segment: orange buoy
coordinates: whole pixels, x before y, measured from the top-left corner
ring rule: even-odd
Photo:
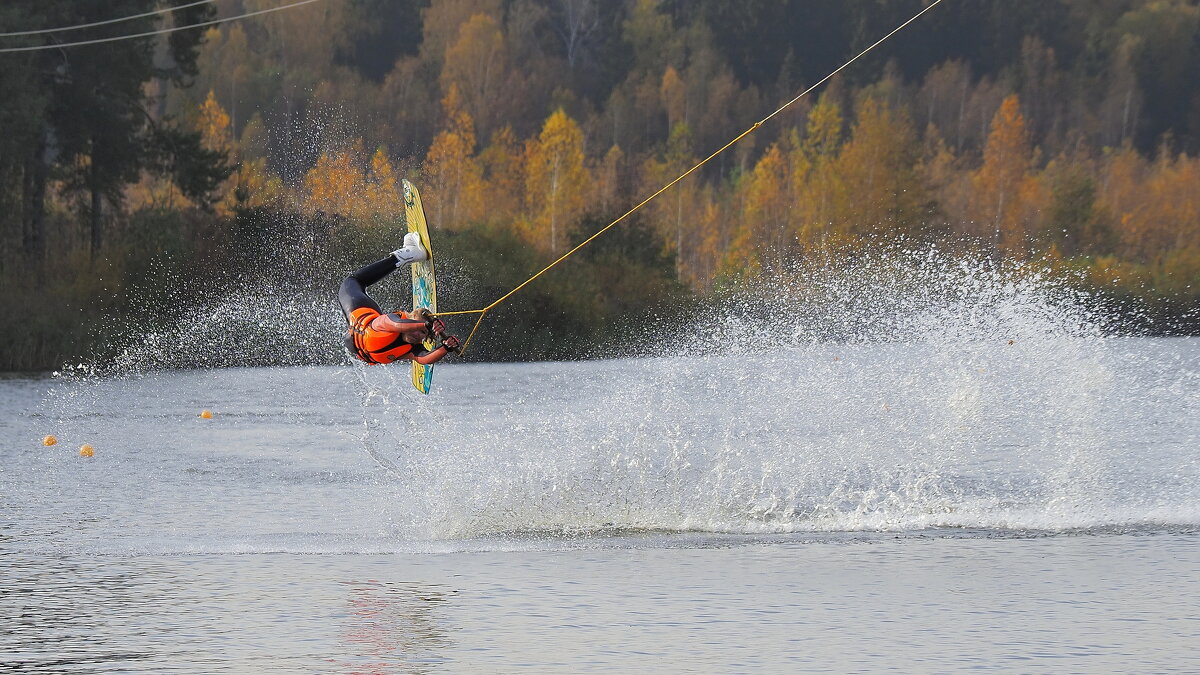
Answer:
[[[88,444],[84,444],[80,449],[79,453],[81,457],[92,457],[94,454],[94,447]]]
[[[213,419],[213,413],[209,410],[206,409],[201,412],[199,416],[204,419]]]
[[[44,446],[53,446],[57,444],[57,438],[53,435],[46,435],[42,441]]]

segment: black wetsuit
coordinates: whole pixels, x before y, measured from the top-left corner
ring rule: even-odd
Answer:
[[[338,292],[338,301],[349,326],[355,323],[355,311],[365,308],[380,314],[385,314],[378,304],[366,292],[366,288],[384,278],[397,269],[397,260],[393,254],[388,257],[359,269],[346,278],[342,283]],[[354,330],[351,330],[345,338],[345,345],[349,353],[369,362],[377,362],[366,358],[359,345],[355,344]],[[406,314],[398,312],[390,315],[393,321],[402,323],[407,322],[424,326],[424,321],[410,318]],[[411,354],[420,355],[428,353],[422,344],[411,345]],[[398,334],[394,336],[396,345],[406,344]],[[359,332],[366,330],[365,326],[359,325]],[[361,318],[364,323],[371,317]]]
[[[382,314],[384,313],[377,303],[367,295],[365,289],[384,278],[397,269],[397,260],[392,254],[388,257],[359,269],[346,278],[342,283],[338,292],[338,302],[348,322],[353,311],[365,307],[370,308]]]

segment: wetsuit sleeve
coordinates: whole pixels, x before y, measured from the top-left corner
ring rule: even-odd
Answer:
[[[414,324],[423,326],[427,322],[420,320],[412,319],[394,311],[393,313],[386,314],[391,320],[397,323],[401,323]]]
[[[383,314],[375,320],[382,318],[386,320],[380,325],[372,323],[372,328],[379,331],[391,333],[398,333],[418,327],[423,327],[426,323],[422,321],[406,318],[403,313],[394,312],[394,313]]]

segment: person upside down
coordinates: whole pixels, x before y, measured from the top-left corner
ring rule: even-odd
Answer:
[[[444,323],[425,308],[419,308],[410,313],[399,311],[385,314],[376,302],[364,290],[404,265],[425,260],[429,256],[421,244],[419,234],[411,232],[404,237],[403,246],[383,259],[359,269],[344,280],[339,288],[338,301],[348,323],[348,333],[345,339],[346,349],[357,358],[370,364],[385,364],[400,360],[413,360],[426,365],[436,363],[450,353],[457,353],[461,345],[457,335],[446,336]],[[432,335],[440,339],[440,344],[432,350],[426,350],[424,343]]]

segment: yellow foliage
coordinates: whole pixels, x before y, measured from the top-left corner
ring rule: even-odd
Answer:
[[[475,132],[472,118],[463,108],[457,85],[452,84],[442,102],[450,125],[435,137],[425,160],[425,177],[430,189],[428,203],[431,226],[454,227],[479,219],[486,194],[482,168],[475,156]]]
[[[697,181],[696,176],[689,176],[675,185],[647,206],[651,219],[664,243],[666,253],[675,255],[677,277],[683,280],[688,263],[694,259],[694,232],[696,217],[694,212]],[[697,160],[691,153],[690,131],[686,124],[679,123],[672,130],[665,153],[661,159],[654,157],[648,158],[643,165],[643,193],[650,194],[664,186],[696,164]]]
[[[400,185],[385,148],[380,146],[372,157],[370,169],[368,173],[366,183],[365,207],[374,217],[387,221],[395,221],[404,210],[404,206],[400,192]]]
[[[233,148],[233,143],[230,117],[215,98],[214,92],[210,90],[204,103],[199,108],[199,123],[202,141],[203,145],[208,149],[225,153],[230,153]]]
[[[1200,295],[1200,242],[1193,241],[1190,245],[1170,250],[1163,254],[1161,264],[1154,269],[1153,287],[1163,294],[1186,294],[1195,297]]]
[[[951,223],[960,227],[969,220],[968,207],[971,191],[970,174],[962,169],[961,160],[945,142],[936,126],[930,123],[925,133],[925,156],[918,169],[934,201],[938,205],[941,218],[938,223],[929,223],[930,227],[942,227]],[[926,218],[934,218],[933,214],[927,214]]]
[[[906,115],[883,106],[875,98],[868,98],[860,104],[850,139],[842,149],[836,163],[836,171],[845,187],[844,212],[834,215],[836,221],[845,225],[838,230],[846,237],[853,238],[880,232],[915,234],[921,225],[924,190],[915,169],[917,150],[915,134]]]
[[[194,208],[195,204],[182,194],[171,178],[143,173],[139,181],[127,187],[124,192],[126,207],[135,212],[144,209],[163,209],[180,210]],[[201,142],[206,149],[222,152],[231,155],[234,151],[230,117],[216,100],[214,92],[210,90],[205,100],[198,108],[194,120],[201,137]],[[222,213],[221,202],[230,195],[227,193],[217,200],[218,211]]]
[[[752,245],[752,241],[775,262],[781,261],[789,254],[788,227],[789,213],[792,201],[787,188],[789,184],[788,175],[789,168],[780,147],[778,143],[772,145],[756,165],[746,186],[747,194],[742,225],[734,239],[735,246]],[[744,252],[734,251],[734,258],[749,260],[753,257]]]
[[[1114,256],[1100,256],[1095,259],[1088,270],[1088,277],[1092,284],[1103,287],[1122,287],[1129,288],[1138,286],[1142,276],[1137,268],[1131,264],[1123,261]]]
[[[1104,169],[1103,186],[1098,197],[1100,203],[1113,217],[1119,244],[1119,252],[1124,258],[1141,254],[1140,225],[1144,219],[1142,212],[1145,208],[1144,189],[1145,176],[1148,171],[1145,160],[1131,146],[1127,145],[1120,150],[1109,155]]]
[[[722,211],[721,206],[714,200],[711,188],[702,191],[700,217],[697,227],[698,240],[696,254],[696,264],[690,270],[691,274],[687,280],[694,289],[701,291],[711,290],[711,282],[719,271],[723,245],[729,235],[727,231],[729,220]]]
[[[257,159],[242,162],[232,177],[233,187],[218,204],[218,212],[229,216],[236,209],[246,209],[259,208],[275,205],[285,196],[285,189],[281,179],[267,169],[265,156]]]
[[[193,208],[194,204],[187,197],[183,195],[173,181],[167,177],[153,175],[143,171],[138,182],[130,185],[124,189],[125,207],[132,212],[149,209],[156,210],[182,210]]]
[[[808,156],[815,160],[822,157],[831,157],[836,154],[840,144],[843,121],[840,109],[836,102],[829,100],[827,96],[822,96],[817,105],[810,111],[806,130],[805,145],[805,150]]]
[[[548,118],[539,136],[527,142],[525,156],[525,208],[528,215],[527,235],[534,244],[552,253],[559,252],[568,230],[584,213],[590,177],[584,162],[583,135],[578,125],[560,108]]]
[[[823,96],[809,113],[804,141],[799,144],[793,136],[791,143],[794,149],[789,153],[791,201],[795,207],[789,219],[791,233],[800,249],[809,252],[826,250],[837,238],[837,213],[843,210],[845,199],[845,187],[835,165],[840,146],[843,121],[839,107],[829,96]]]

